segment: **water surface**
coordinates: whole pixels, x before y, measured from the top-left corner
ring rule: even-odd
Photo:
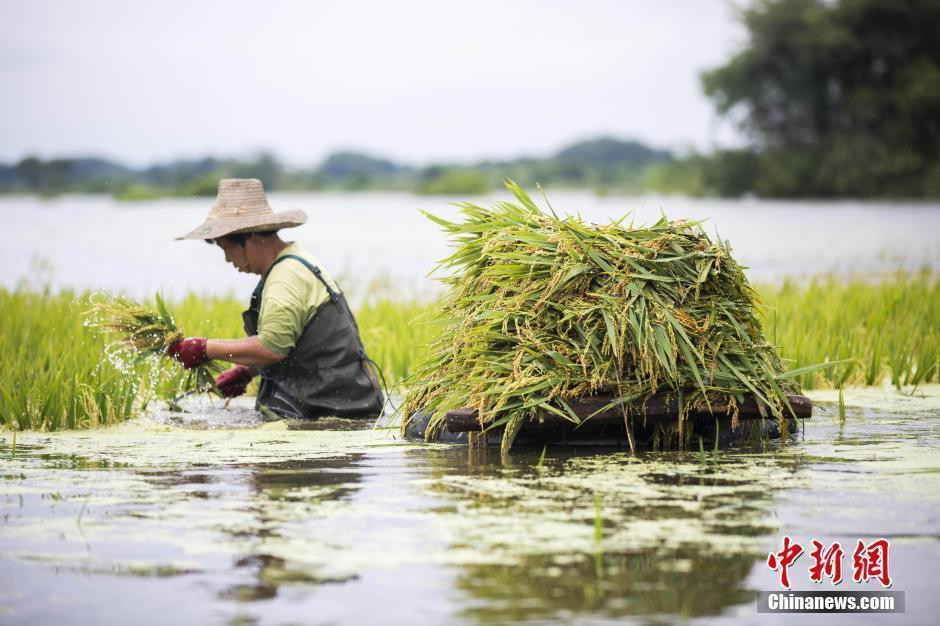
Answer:
[[[232,292],[248,299],[257,277],[238,273],[224,262],[221,251],[200,242],[173,240],[203,221],[212,198],[170,198],[150,202],[120,203],[107,196],[65,196],[53,199],[0,196],[0,213],[6,237],[0,249],[1,284],[12,288],[25,279],[33,284],[122,291],[134,297],[150,297],[157,288],[174,297],[190,292],[221,294]],[[549,191],[549,199],[560,214],[580,214],[586,221],[601,222],[620,218],[632,210],[638,224],[657,220],[662,210],[671,218],[707,219],[706,228],[731,242],[736,260],[747,266],[750,279],[760,281],[824,273],[874,273],[901,268],[940,267],[940,204],[873,202],[790,202],[749,199],[732,200],[655,197],[597,196],[589,192]],[[426,276],[449,249],[439,227],[423,216],[421,210],[452,218],[457,211],[449,202],[465,199],[382,192],[378,193],[273,193],[269,200],[275,210],[301,209],[309,212],[310,222],[284,234],[307,247],[355,299],[376,286],[395,296],[424,295],[437,288]],[[469,199],[487,207],[505,194]]]
[[[505,459],[494,450],[403,442],[391,430],[369,429],[348,420],[327,420],[301,431],[283,422],[261,423],[244,403],[224,409],[195,403],[190,414],[157,413],[114,428],[57,433],[19,433],[14,452],[10,432],[0,433],[0,622],[11,623],[303,623],[389,621],[468,623],[553,620],[567,622],[759,621],[754,608],[755,591],[777,589],[776,576],[763,562],[785,533],[807,545],[813,538],[846,545],[883,536],[891,540],[893,589],[907,591],[907,614],[887,617],[910,623],[929,623],[940,608],[934,585],[940,564],[940,385],[902,394],[883,388],[849,391],[847,419],[840,424],[831,391],[815,393],[823,408],[788,445],[707,454],[703,465],[698,452],[631,455],[599,449],[549,449],[539,466],[540,450],[518,450]],[[791,572],[796,590],[810,588],[805,559]],[[886,616],[828,616],[838,623],[883,622]],[[841,589],[866,589],[850,581]]]

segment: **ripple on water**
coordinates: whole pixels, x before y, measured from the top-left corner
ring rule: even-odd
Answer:
[[[156,410],[146,417],[114,428],[56,433],[19,433],[17,455],[11,455],[9,435],[0,432],[0,568],[19,574],[0,595],[14,617],[71,621],[107,610],[135,610],[173,600],[181,621],[226,621],[240,615],[263,621],[288,621],[298,611],[313,611],[324,620],[350,620],[378,602],[393,616],[422,621],[493,621],[665,615],[714,616],[753,601],[755,589],[764,588],[762,559],[783,531],[798,537],[889,534],[912,542],[910,572],[929,570],[937,561],[936,543],[940,436],[939,386],[925,388],[926,398],[896,400],[886,390],[847,391],[848,417],[820,412],[790,445],[754,452],[628,454],[551,448],[539,465],[540,450],[520,450],[506,458],[494,450],[401,442],[393,434],[350,419],[314,422],[316,430],[295,430],[287,422],[261,422],[245,398],[226,407],[199,398],[186,403],[191,412],[177,416]],[[53,583],[72,612],[27,602]],[[916,600],[925,610],[939,607],[926,592]],[[825,392],[813,396],[827,408],[832,400]],[[909,576],[904,587],[916,595],[918,586]],[[879,501],[878,514],[872,516],[871,499]]]

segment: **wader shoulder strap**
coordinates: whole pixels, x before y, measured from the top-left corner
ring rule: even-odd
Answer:
[[[271,267],[285,260],[290,259],[298,261],[310,270],[325,287],[329,295],[331,301],[336,302],[338,296],[337,292],[333,289],[323,276],[320,268],[314,265],[307,260],[297,255],[292,255],[288,254],[280,257],[275,260]]]
[[[243,312],[243,321],[245,319],[246,331],[249,335],[257,332],[258,319],[262,294],[270,269],[269,267],[268,273],[260,279],[251,296],[248,311]],[[271,268],[283,260],[292,259],[299,261],[305,266],[317,277],[327,290],[331,302],[337,303],[338,295],[323,277],[320,269],[302,257],[295,255],[286,255],[276,259],[272,264]],[[247,316],[253,316],[252,324],[248,324]],[[249,332],[248,327],[254,330]]]
[[[300,262],[304,265],[319,279],[326,289],[329,295],[330,301],[338,305],[339,295],[329,284],[323,276],[319,268],[300,256],[287,254],[276,259],[273,265],[287,259],[293,259]],[[356,332],[357,341],[359,345],[358,350],[358,358],[348,362],[360,361],[368,359],[361,341],[361,338],[358,327],[354,317],[345,302],[342,308]],[[339,365],[344,365],[348,363],[342,363]]]

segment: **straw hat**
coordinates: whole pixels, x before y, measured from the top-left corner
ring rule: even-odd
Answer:
[[[270,231],[302,225],[309,219],[304,211],[296,210],[275,213],[268,204],[261,181],[257,179],[220,179],[217,197],[204,222],[194,230],[187,234],[177,238],[177,240],[194,239],[214,239],[232,234]]]

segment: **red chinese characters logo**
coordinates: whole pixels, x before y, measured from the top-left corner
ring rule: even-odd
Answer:
[[[839,542],[834,542],[827,550],[823,550],[824,545],[820,542],[814,539],[812,542],[814,549],[809,555],[813,560],[813,565],[809,568],[810,578],[811,582],[821,583],[824,576],[829,578],[834,585],[839,584],[842,580],[842,561],[844,552]]]
[[[774,553],[770,553],[767,560],[767,564],[771,569],[780,571],[780,584],[787,589],[790,589],[790,583],[788,569],[797,559],[803,552],[803,547],[797,543],[791,543],[790,536],[785,536],[783,542],[783,548],[780,552]]]
[[[890,544],[886,539],[879,539],[865,546],[863,541],[859,540],[853,556],[853,581],[858,582],[866,582],[873,578],[877,580],[886,588],[891,586],[891,580],[889,572],[889,556]]]
[[[867,544],[859,539],[852,558],[853,582],[864,583],[873,579],[879,581],[885,588],[890,587],[892,583],[889,570],[890,542],[882,538]],[[809,555],[812,563],[808,569],[810,582],[821,583],[827,577],[836,586],[843,580],[843,560],[845,553],[840,542],[835,542],[828,546],[815,539],[811,541],[813,548]],[[785,535],[782,550],[769,553],[767,560],[768,568],[779,572],[780,585],[787,589],[791,588],[789,569],[803,553],[804,547]]]

